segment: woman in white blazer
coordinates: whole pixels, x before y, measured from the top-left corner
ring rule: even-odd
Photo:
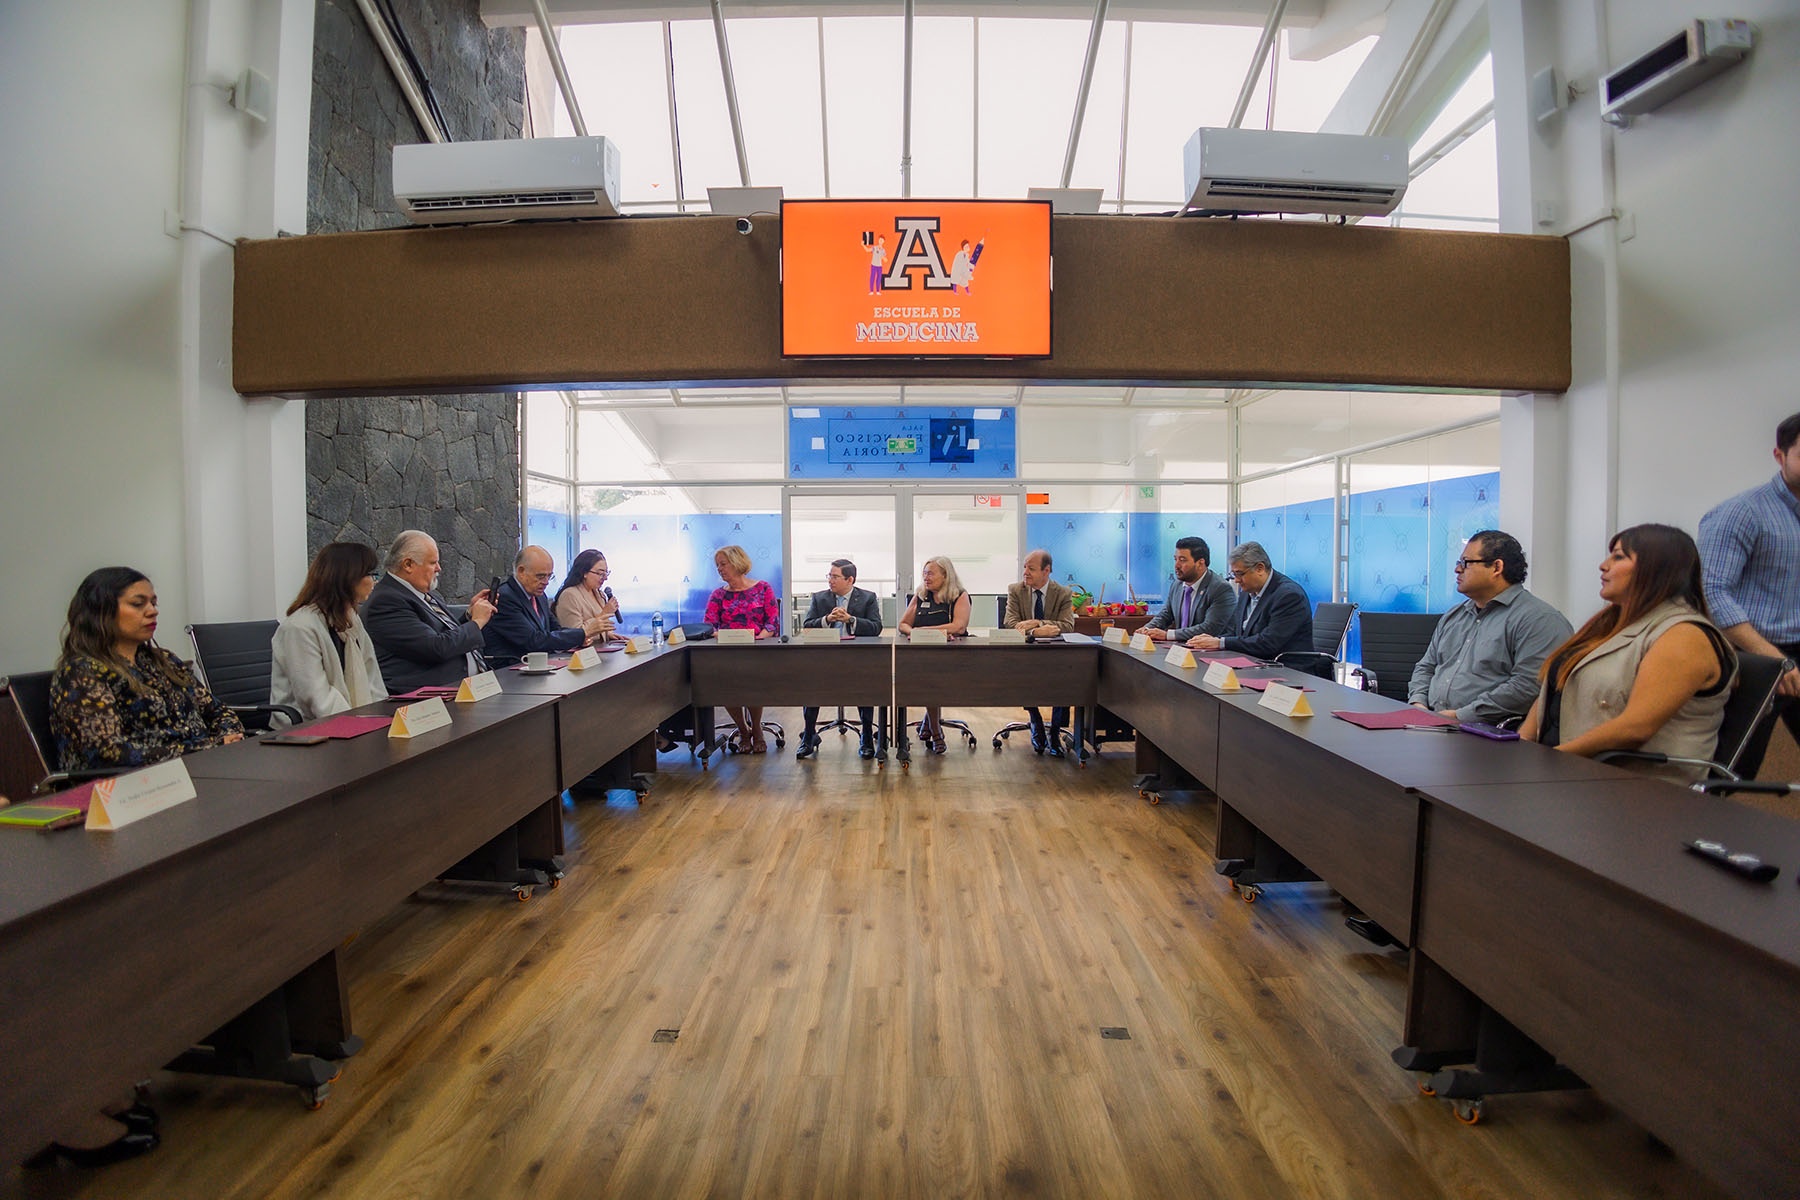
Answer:
[[[357,608],[366,601],[378,577],[376,552],[365,544],[341,542],[325,545],[312,563],[303,586],[273,638],[272,703],[293,706],[309,721],[381,700],[387,693],[371,641],[357,614]]]

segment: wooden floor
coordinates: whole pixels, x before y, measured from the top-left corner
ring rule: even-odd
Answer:
[[[1033,756],[1022,739],[879,771],[832,734],[817,761],[796,764],[791,753],[723,760],[706,773],[673,754],[646,804],[577,802],[567,882],[526,904],[474,887],[431,886],[358,938],[347,951],[354,1011],[367,1041],[320,1112],[305,1112],[294,1090],[161,1074],[154,1083],[166,1133],[155,1155],[101,1172],[32,1172],[10,1186],[29,1195],[97,1197],[794,1196],[1640,1197],[1717,1194],[1591,1093],[1497,1098],[1481,1127],[1465,1128],[1387,1059],[1399,1033],[1405,959],[1353,938],[1323,884],[1272,887],[1254,907],[1241,903],[1210,870],[1212,804],[1178,795],[1153,808],[1130,789],[1130,753],[1114,749],[1087,770]],[[964,714],[989,731],[1011,714],[980,710]],[[1129,1040],[1103,1040],[1102,1027],[1124,1027]]]

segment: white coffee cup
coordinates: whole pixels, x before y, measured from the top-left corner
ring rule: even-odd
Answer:
[[[525,655],[524,661],[527,669],[535,671],[540,671],[548,669],[549,663],[549,656],[547,652],[530,652]]]

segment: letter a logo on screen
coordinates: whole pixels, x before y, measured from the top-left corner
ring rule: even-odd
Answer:
[[[923,287],[928,290],[943,290],[952,288],[953,279],[945,269],[935,234],[939,227],[939,219],[935,217],[897,217],[893,223],[900,237],[892,265],[883,279],[883,288],[894,290],[909,290],[914,286],[908,271],[924,269]]]
[[[1041,357],[1050,355],[1051,207],[1042,201],[894,200],[886,201],[783,201],[781,223],[782,353],[788,356],[873,357]]]

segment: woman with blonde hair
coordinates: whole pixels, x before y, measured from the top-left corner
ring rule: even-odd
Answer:
[[[779,606],[774,591],[767,582],[750,580],[748,576],[753,564],[747,552],[739,545],[728,545],[715,553],[715,566],[724,585],[711,593],[704,615],[705,622],[717,628],[754,629],[758,639],[773,638],[780,630]],[[739,752],[761,754],[767,751],[761,719],[763,709],[726,707],[736,726],[733,748]]]
[[[909,636],[914,628],[942,627],[950,637],[962,636],[966,633],[970,617],[970,596],[964,588],[950,559],[942,555],[926,560],[921,573],[923,586],[911,599],[898,624],[900,634]],[[941,706],[927,707],[921,736],[933,752],[942,755],[946,750],[941,724]]]
[[[1700,557],[1692,537],[1667,525],[1645,524],[1616,533],[1601,567],[1600,596],[1609,603],[1545,660],[1540,695],[1521,727],[1521,736],[1587,758],[1609,750],[1639,750],[1681,758],[1711,760],[1737,669],[1735,652],[1709,618],[1703,596]],[[1683,782],[1701,777],[1705,769],[1674,764],[1626,763],[1619,764]]]

